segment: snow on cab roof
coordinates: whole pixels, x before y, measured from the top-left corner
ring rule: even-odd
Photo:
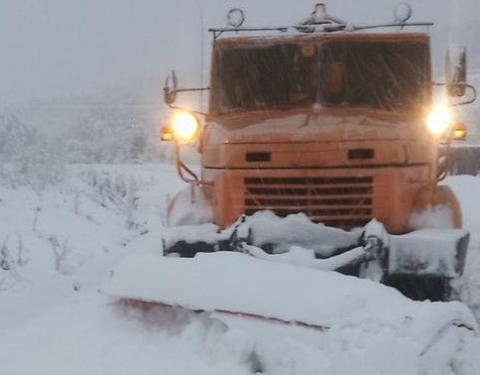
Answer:
[[[425,43],[429,41],[428,33],[409,32],[410,28],[427,27],[434,26],[433,22],[410,21],[413,11],[409,4],[402,2],[395,7],[393,22],[365,25],[357,25],[329,14],[325,3],[317,3],[312,13],[305,19],[294,25],[286,26],[244,27],[245,14],[241,8],[233,8],[227,14],[227,27],[209,29],[213,36],[214,43],[219,46],[242,42],[251,43],[284,41],[321,40],[329,39],[342,40],[411,40]],[[386,28],[394,28],[397,30],[388,33],[382,32]],[[235,36],[220,39],[226,33]],[[271,36],[272,32],[282,33],[280,35]],[[255,36],[244,36],[250,33],[257,33]]]
[[[382,32],[364,32],[360,33],[342,32],[340,33],[313,33],[309,34],[299,33],[284,33],[277,35],[239,35],[224,37],[216,39],[214,43],[218,47],[243,44],[269,44],[289,42],[313,42],[329,40],[350,41],[413,41],[423,43],[429,43],[430,37],[427,33],[415,32],[392,32],[388,33]]]

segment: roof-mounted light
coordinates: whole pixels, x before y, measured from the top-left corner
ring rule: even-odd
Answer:
[[[320,17],[325,17],[327,14],[327,7],[325,3],[317,3],[315,6],[314,15]]]
[[[245,15],[242,9],[238,8],[232,8],[227,14],[227,24],[232,27],[235,28],[240,28],[243,24],[245,20]]]
[[[394,15],[395,19],[394,22],[402,24],[407,22],[412,16],[413,11],[411,5],[405,2],[398,3],[394,10]]]

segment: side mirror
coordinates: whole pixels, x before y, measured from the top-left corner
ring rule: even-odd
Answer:
[[[452,97],[461,97],[465,96],[466,91],[467,71],[467,52],[464,47],[460,52],[452,56],[450,49],[447,50],[446,61],[446,78],[448,94]]]
[[[168,75],[165,81],[164,92],[164,100],[167,105],[173,104],[175,102],[177,94],[178,82],[175,70],[172,70],[169,76]]]

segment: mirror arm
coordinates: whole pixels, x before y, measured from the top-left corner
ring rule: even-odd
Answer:
[[[165,101],[168,106],[172,109],[177,110],[187,111],[195,113],[199,115],[205,116],[208,114],[207,113],[200,111],[189,109],[179,106],[173,104],[175,100],[174,98],[175,98],[178,93],[189,92],[201,92],[210,90],[210,87],[200,88],[173,89],[172,91],[168,86],[167,86],[164,87],[165,98],[172,98],[170,99],[166,99]]]
[[[191,88],[179,89],[169,90],[169,92],[175,94],[185,92],[195,92],[206,91],[210,90],[210,87],[205,87],[203,88]],[[165,87],[164,90],[166,89]]]
[[[207,113],[205,112],[200,111],[187,108],[180,106],[179,106],[172,104],[167,104],[169,108],[176,110],[177,110],[194,113],[198,115],[205,116],[207,116]]]
[[[177,171],[181,179],[185,182],[189,183],[200,184],[200,180],[196,174],[182,161],[180,151],[180,146],[178,142],[175,142],[175,146],[176,164]],[[184,173],[185,171],[190,177],[185,176]]]
[[[451,144],[452,139],[451,138],[451,133],[450,133],[447,139],[446,143],[445,154],[443,155],[445,159],[443,165],[439,165],[440,169],[440,170],[439,174],[437,171],[437,182],[439,182],[443,180],[448,176],[451,166],[452,157]]]

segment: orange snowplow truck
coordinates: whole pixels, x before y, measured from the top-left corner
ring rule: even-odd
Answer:
[[[449,187],[437,185],[446,174],[449,162],[449,145],[466,135],[466,126],[453,122],[449,106],[470,103],[476,98],[466,98],[462,104],[459,98],[476,94],[474,88],[466,83],[465,51],[453,57],[450,53],[446,84],[433,84],[432,77],[430,39],[427,33],[405,31],[431,25],[423,22],[408,22],[412,10],[403,4],[397,9],[394,23],[382,25],[356,26],[328,15],[325,4],[317,4],[311,16],[295,26],[243,28],[244,14],[239,8],[228,13],[229,27],[210,30],[214,38],[211,71],[211,82],[208,88],[178,88],[175,72],[166,80],[165,101],[174,110],[171,121],[162,128],[162,139],[175,142],[178,172],[191,186],[172,200],[167,212],[171,226],[194,225],[212,222],[226,235],[215,245],[204,239],[169,239],[166,251],[190,257],[199,251],[213,251],[232,246],[232,232],[238,243],[238,235],[234,229],[260,211],[269,211],[281,218],[303,213],[310,221],[352,234],[374,219],[382,224],[389,236],[396,239],[420,237],[424,240],[435,236],[434,227],[445,236],[451,230],[455,274],[430,274],[421,267],[395,272],[400,278],[389,277],[389,284],[405,283],[405,276],[435,285],[434,290],[445,289],[445,281],[461,274],[469,235],[461,230],[461,214],[458,202]],[[209,90],[209,113],[182,108],[175,103],[178,92]],[[197,174],[181,160],[181,145],[196,144],[201,156],[201,174]],[[316,249],[315,254],[322,258],[340,254],[358,245],[358,236],[351,246],[340,246],[328,254]],[[445,85],[445,100],[434,101],[434,85]],[[391,245],[381,268],[385,271],[392,263]],[[279,251],[263,242],[257,245],[270,253]],[[420,257],[435,258],[436,263],[449,262],[424,253]],[[320,239],[309,244],[309,248],[320,249]],[[381,27],[390,29],[385,33],[366,31]],[[427,292],[426,297],[443,298]]]

